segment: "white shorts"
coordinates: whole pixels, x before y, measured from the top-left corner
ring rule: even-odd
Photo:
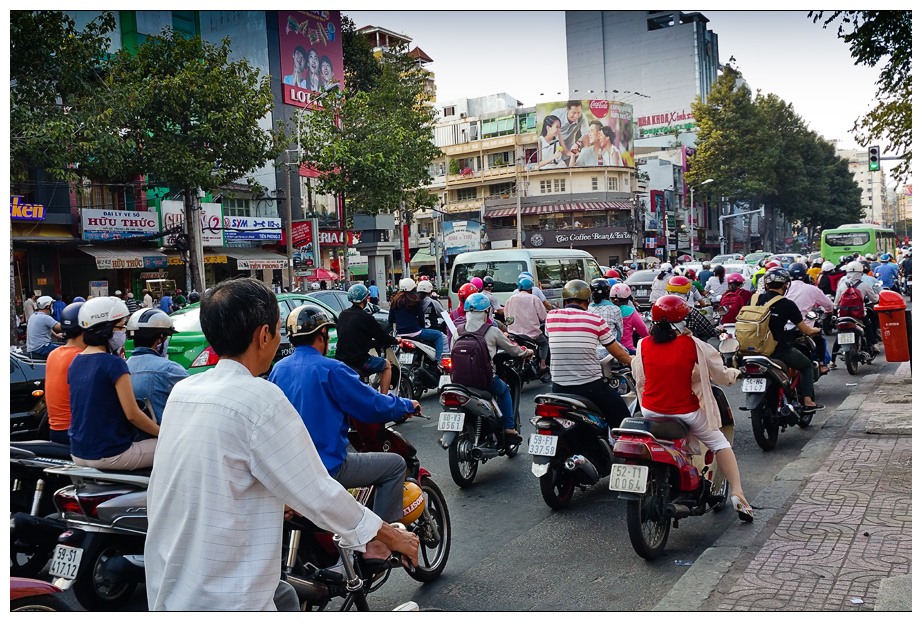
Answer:
[[[708,430],[705,415],[700,409],[690,413],[677,415],[657,413],[641,406],[641,412],[644,417],[674,417],[685,423],[689,428],[691,433],[697,438],[709,449],[714,452],[724,449],[731,448],[731,445],[727,440],[723,433],[719,430]]]

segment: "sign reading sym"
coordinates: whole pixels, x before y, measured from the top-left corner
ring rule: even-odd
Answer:
[[[633,107],[628,104],[605,100],[572,100],[564,102],[538,103],[536,107],[536,131],[539,137],[539,153],[536,167],[543,170],[561,168],[600,166],[617,166],[634,167],[633,119]]]
[[[285,103],[307,108],[311,92],[324,92],[343,82],[342,28],[339,11],[304,11],[278,10],[279,41],[283,81],[283,99]]]

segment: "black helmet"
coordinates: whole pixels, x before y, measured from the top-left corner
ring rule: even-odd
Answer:
[[[591,281],[590,286],[591,294],[593,302],[597,304],[604,300],[608,300],[611,288],[611,285],[607,278],[596,278]]]
[[[488,289],[492,290],[495,283],[493,277],[489,276],[484,276],[482,280],[484,289]]]
[[[790,283],[791,279],[791,275],[788,270],[780,267],[778,267],[767,270],[763,276],[763,281],[768,288],[771,285],[780,283],[783,284]]]
[[[200,294],[197,292],[193,291],[193,292],[189,294],[188,300],[190,304],[200,302],[201,298]]]
[[[335,323],[324,309],[316,305],[308,304],[295,308],[289,315],[286,322],[287,331],[290,338],[312,335],[325,326],[335,327]]]
[[[788,271],[791,279],[794,280],[807,281],[807,269],[804,263],[796,262],[789,265]]]
[[[62,309],[60,316],[60,323],[63,331],[67,337],[72,338],[79,336],[84,331],[78,321],[80,307],[81,308],[85,302],[75,302]]]

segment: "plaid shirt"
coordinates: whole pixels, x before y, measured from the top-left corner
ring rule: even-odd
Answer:
[[[698,309],[694,309],[686,316],[685,321],[687,326],[692,332],[695,337],[703,341],[706,341],[711,338],[717,337],[719,334],[714,327],[704,316]]]

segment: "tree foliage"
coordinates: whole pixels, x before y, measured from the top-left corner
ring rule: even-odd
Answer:
[[[877,81],[877,102],[871,111],[856,121],[852,129],[860,145],[867,146],[881,137],[886,141],[884,151],[894,151],[905,159],[893,170],[894,178],[904,182],[908,181],[911,168],[912,150],[912,11],[834,11],[824,19],[824,11],[812,11],[807,14],[815,22],[823,20],[823,29],[835,22],[839,22],[837,34],[849,46],[855,63],[874,67],[886,58]]]
[[[381,72],[377,79],[353,84],[348,77],[344,88],[316,94],[310,103],[312,110],[305,115],[301,128],[302,161],[322,173],[317,179],[317,191],[328,194],[343,194],[354,210],[370,214],[396,212],[402,205],[410,211],[433,206],[434,200],[425,188],[431,181],[428,170],[430,163],[442,153],[431,141],[435,111],[428,102],[425,86],[426,72],[418,68],[404,46],[384,53],[379,63]]]

